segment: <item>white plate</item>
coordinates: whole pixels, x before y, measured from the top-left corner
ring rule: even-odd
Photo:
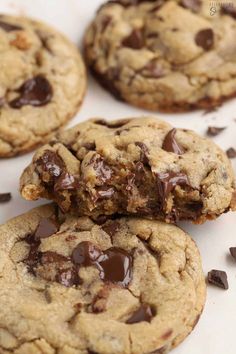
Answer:
[[[236,246],[236,214],[228,213],[213,222],[208,222],[201,226],[195,226],[188,223],[181,224],[195,239],[201,251],[205,273],[214,268],[227,271],[229,282],[229,290],[225,291],[215,287],[209,286],[206,306],[198,325],[191,335],[172,353],[175,354],[236,354],[235,339],[236,307],[236,261],[230,258],[228,250],[230,246]],[[70,37],[76,43],[81,44],[82,36],[87,25],[98,7],[103,2],[99,0],[21,0],[0,0],[0,12],[5,12],[32,16],[50,23]],[[176,126],[194,130],[201,134],[205,134],[208,125],[220,126],[228,126],[226,130],[214,139],[224,150],[232,146],[236,147],[236,101],[232,100],[215,112],[205,115],[200,111],[189,114],[156,114]],[[151,114],[146,111],[134,108],[126,104],[118,102],[100,87],[90,78],[88,92],[82,108],[75,118],[70,122],[70,126],[88,118],[98,116],[110,119]],[[18,181],[24,167],[31,161],[32,153],[19,157],[0,161],[0,192],[12,192],[13,200],[9,203],[0,205],[0,222],[4,222],[8,219],[24,212],[43,202],[25,202],[18,193]],[[233,162],[236,171],[236,158]]]

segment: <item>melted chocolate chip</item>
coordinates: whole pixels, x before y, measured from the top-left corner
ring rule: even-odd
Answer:
[[[142,31],[138,29],[134,29],[129,36],[128,36],[122,41],[122,45],[125,47],[131,48],[134,49],[141,49],[144,45],[145,44],[143,35]]]
[[[101,250],[92,243],[87,241],[86,241],[79,243],[73,251],[71,257],[74,264],[81,266],[89,266],[93,265],[101,254]]]
[[[166,75],[164,69],[160,64],[155,61],[150,61],[149,63],[144,66],[141,72],[142,76],[149,78],[160,78]],[[150,35],[149,38],[151,38]]]
[[[211,49],[213,47],[214,43],[214,32],[210,28],[208,29],[201,30],[196,34],[195,39],[195,41],[197,45],[201,47],[205,50],[207,51]]]
[[[102,228],[109,236],[113,237],[119,229],[120,225],[119,222],[115,221],[110,221],[112,222],[107,222]]]
[[[198,12],[200,10],[202,2],[199,0],[181,0],[180,4],[185,8],[189,9],[195,12]]]
[[[100,278],[105,281],[115,283],[124,287],[128,286],[131,280],[132,276],[132,258],[125,250],[115,247],[113,247],[103,252],[103,254],[99,257],[97,261],[97,265],[100,271]]]
[[[58,227],[57,223],[53,220],[49,218],[44,218],[42,219],[41,219],[38,225],[34,235],[35,240],[40,240],[41,238],[45,238],[49,237],[54,234],[58,231]]]
[[[230,158],[231,159],[236,158],[236,150],[235,149],[231,147],[232,148],[229,148],[226,152],[226,153],[229,159]]]
[[[11,193],[0,193],[0,203],[2,203],[9,202],[11,199],[12,198]]]
[[[16,91],[20,93],[20,96],[9,103],[10,106],[15,109],[18,109],[25,105],[38,106],[43,106],[49,103],[51,100],[53,93],[51,85],[47,79],[43,76],[39,75],[35,77],[24,82],[22,86]]]
[[[140,309],[136,310],[126,322],[128,324],[132,324],[142,322],[142,321],[151,322],[152,319],[154,315],[154,313],[152,309],[149,305],[143,304],[138,308]]]
[[[132,258],[126,251],[119,248],[113,247],[104,251],[102,251],[97,247],[90,242],[85,241],[78,244],[72,253],[72,260],[75,265],[79,267],[82,266],[96,266],[99,271],[99,275],[102,280],[120,285],[124,287],[128,286],[131,280],[132,274]]]
[[[101,182],[105,182],[110,179],[112,175],[112,171],[108,165],[104,162],[104,160],[101,156],[95,155],[94,155],[90,161],[90,163],[93,167],[94,171],[95,171],[97,176]]]
[[[231,256],[236,260],[236,247],[230,247],[229,251],[230,251]]]
[[[183,147],[176,141],[175,137],[176,133],[176,129],[172,129],[166,136],[163,143],[162,148],[164,150],[168,152],[171,152],[180,155],[184,154],[185,151]]]
[[[81,284],[81,280],[79,277],[77,269],[74,267],[66,269],[60,270],[59,270],[56,276],[56,281],[66,287],[70,287],[74,285],[76,286]]]
[[[228,284],[227,275],[225,271],[217,270],[211,270],[208,274],[208,282],[212,284],[227,290],[228,288]]]
[[[49,173],[51,177],[55,178],[60,176],[64,167],[65,166],[63,161],[55,152],[48,150],[47,150],[42,157],[37,160],[37,164],[41,166],[43,170],[44,171]]]
[[[0,23],[0,29],[1,27],[4,31],[8,32],[15,31],[23,30],[24,29],[20,26],[11,24],[1,20]]]
[[[141,151],[140,154],[140,160],[144,165],[148,165],[149,167],[149,159],[148,157],[149,151],[146,145],[147,144],[145,144],[141,142],[136,142],[135,145],[139,147]]]
[[[225,14],[230,16],[234,18],[235,20],[236,18],[236,8],[234,4],[233,3],[229,3],[227,4],[222,4],[221,6],[221,10],[222,14]]]
[[[176,186],[179,185],[184,186],[189,185],[189,181],[187,175],[183,173],[176,173],[172,171],[169,172],[157,174],[157,183],[158,191],[161,203],[161,207],[162,209],[165,207],[166,201],[169,195]]]
[[[77,178],[67,172],[62,172],[62,174],[58,177],[54,186],[54,190],[56,191],[65,190],[74,190],[79,188],[79,182]]]
[[[225,127],[217,127],[209,126],[207,130],[207,135],[209,136],[213,136],[213,137],[218,135],[227,128]]]

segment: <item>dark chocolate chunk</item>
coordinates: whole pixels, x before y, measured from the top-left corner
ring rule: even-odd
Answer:
[[[129,36],[128,36],[122,41],[122,45],[125,47],[128,47],[134,49],[141,49],[144,45],[145,44],[142,30],[138,29],[134,29]]]
[[[15,31],[23,30],[23,28],[22,27],[18,25],[14,25],[1,20],[0,23],[0,29],[1,27],[4,31],[8,32]]]
[[[126,322],[128,324],[138,323],[143,321],[150,322],[154,315],[152,308],[148,305],[144,304],[142,304],[130,317]]]
[[[197,45],[201,47],[205,50],[207,51],[211,49],[213,47],[214,43],[214,34],[213,30],[209,28],[209,29],[200,30],[196,35],[195,37],[195,41]]]
[[[100,278],[105,281],[115,283],[124,287],[128,286],[131,280],[132,276],[132,258],[125,250],[115,247],[113,247],[103,252],[96,262],[100,273]]]
[[[226,127],[219,127],[209,126],[207,130],[207,135],[210,136],[214,136],[212,137],[216,136],[226,129]]]
[[[145,143],[140,142],[136,142],[135,145],[139,147],[141,151],[140,154],[140,161],[145,165],[149,165],[149,159],[148,157],[149,151]]]
[[[156,78],[154,79],[160,78],[164,76],[165,76],[165,71],[161,64],[157,62],[152,60],[152,61],[145,65],[141,71],[142,76],[146,77],[147,78]],[[150,35],[149,38],[151,38]]]
[[[74,267],[66,269],[60,270],[59,270],[56,276],[56,281],[65,286],[66,287],[70,287],[74,285],[79,285],[81,284],[81,280],[79,277],[77,269]]]
[[[12,108],[16,109],[20,108],[25,105],[38,106],[43,106],[49,103],[51,100],[53,93],[52,87],[48,80],[43,76],[39,75],[35,77],[24,82],[22,86],[16,91],[21,94],[20,95],[20,96],[10,102],[9,104]]]
[[[79,267],[82,266],[95,266],[99,271],[99,275],[102,280],[110,282],[115,283],[124,287],[128,286],[131,280],[132,274],[132,258],[126,251],[119,248],[113,247],[106,250],[102,251],[96,246],[90,242],[84,241],[77,245],[73,251],[71,257],[74,264]]]
[[[43,170],[43,171],[47,172],[52,176],[50,177],[56,178],[60,176],[65,166],[63,161],[59,156],[59,155],[52,151],[48,150],[47,150],[42,157],[37,160],[37,164],[41,166]]]
[[[229,250],[232,257],[236,259],[236,247],[230,247]]]
[[[117,231],[118,231],[120,226],[119,222],[115,221],[112,221],[108,222],[104,225],[103,225],[102,229],[110,236],[114,236]]]
[[[235,149],[231,147],[232,148],[229,148],[226,152],[226,153],[229,159],[230,158],[231,159],[236,158],[236,150]]]
[[[212,271],[208,272],[208,282],[222,288],[227,290],[228,288],[228,284],[227,275],[225,271],[217,270],[210,270]]]
[[[48,218],[44,218],[42,219],[41,219],[38,225],[34,235],[35,240],[40,240],[41,238],[45,238],[49,237],[54,234],[58,231],[58,226],[56,222],[52,219]]]
[[[109,166],[105,163],[103,158],[102,157],[98,155],[94,155],[90,161],[90,163],[95,171],[98,178],[101,182],[105,182],[110,179],[112,175],[112,171]]]
[[[2,203],[9,202],[11,199],[12,198],[11,193],[0,193],[0,203]]]
[[[79,182],[77,178],[67,172],[62,172],[62,174],[58,177],[54,186],[54,190],[56,191],[69,190],[74,190],[79,188]]]
[[[179,144],[175,138],[176,133],[176,129],[172,129],[166,136],[163,143],[162,148],[164,150],[168,152],[171,152],[180,155],[184,154],[185,151],[183,147]]]
[[[94,263],[101,254],[101,250],[92,243],[88,241],[84,241],[80,243],[79,243],[73,251],[71,257],[74,264],[81,266],[89,266],[94,265]]]
[[[157,185],[162,209],[165,207],[166,201],[169,195],[176,186],[179,185],[184,186],[189,185],[189,181],[187,175],[183,173],[176,173],[172,171],[169,171],[169,172],[157,174]]]
[[[198,12],[200,10],[202,2],[199,0],[181,0],[180,4],[185,8],[189,9],[195,12]]]
[[[234,18],[235,20],[236,18],[236,8],[234,3],[233,2],[231,3],[221,4],[221,13],[224,14],[228,15]]]

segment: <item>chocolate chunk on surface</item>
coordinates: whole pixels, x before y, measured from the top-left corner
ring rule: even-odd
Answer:
[[[19,97],[13,100],[9,103],[12,108],[18,109],[26,105],[37,106],[43,106],[47,104],[51,101],[53,95],[53,91],[52,87],[50,83],[44,76],[40,75],[28,80],[24,83],[22,85],[17,91],[20,95]]]
[[[0,203],[2,203],[9,202],[11,199],[12,198],[11,193],[0,193]]]
[[[211,270],[208,274],[208,282],[219,287],[224,289],[227,290],[229,286],[228,285],[227,275],[225,271],[217,270]]]
[[[182,6],[195,12],[198,12],[200,10],[202,3],[202,1],[198,0],[181,0],[181,2],[180,2]]]
[[[232,257],[236,259],[236,247],[230,247],[229,250]]]
[[[232,147],[230,148],[226,151],[227,156],[231,159],[236,158],[236,149],[235,149]]]
[[[136,49],[140,49],[143,47],[144,43],[143,34],[141,30],[140,29],[136,29],[132,31],[131,34],[122,41],[122,45],[129,48]]]
[[[221,4],[221,10],[222,14],[228,15],[235,19],[236,19],[236,8],[234,3],[232,2],[231,4],[230,2],[226,4]]]
[[[214,44],[214,32],[210,28],[208,29],[204,29],[198,32],[195,37],[195,41],[197,45],[201,47],[206,51],[211,50]]]
[[[45,238],[49,237],[54,234],[58,231],[58,227],[57,222],[50,218],[45,218],[41,220],[40,221],[35,232],[34,236],[36,240],[38,239]]]
[[[63,211],[73,213],[77,215],[90,215],[95,221],[101,215],[143,215],[170,222],[176,222],[176,218],[180,220],[190,220],[201,223],[209,219],[214,219],[225,211],[234,209],[232,202],[235,188],[233,170],[225,153],[210,139],[201,137],[192,131],[182,129],[176,134],[172,126],[155,118],[143,117],[145,118],[130,119],[121,125],[120,121],[112,123],[101,120],[91,120],[80,124],[68,131],[62,133],[56,137],[58,143],[45,146],[37,152],[30,166],[26,169],[21,178],[21,192],[24,197],[29,200],[45,197],[56,202]],[[86,150],[83,143],[94,140],[95,146],[95,151]],[[125,133],[116,134],[121,131]]]
[[[209,136],[213,136],[213,137],[218,135],[226,129],[226,127],[219,127],[209,126],[207,130],[207,135]]]
[[[184,148],[176,141],[175,137],[176,133],[176,129],[172,129],[166,136],[163,142],[162,149],[168,152],[172,152],[176,154],[181,155],[185,152]]]

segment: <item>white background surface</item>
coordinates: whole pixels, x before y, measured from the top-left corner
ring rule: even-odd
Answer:
[[[202,256],[205,275],[211,269],[227,270],[230,290],[226,291],[208,285],[208,295],[205,310],[198,325],[191,335],[175,350],[172,354],[236,354],[235,340],[236,306],[236,262],[229,255],[228,248],[236,245],[236,214],[228,213],[213,222],[208,222],[200,227],[186,223],[180,225],[191,234],[199,246]],[[81,41],[84,30],[98,7],[102,2],[101,0],[0,0],[0,12],[5,12],[32,16],[50,23],[70,37],[72,41],[81,46]],[[236,100],[232,100],[215,112],[205,115],[200,111],[189,114],[178,114],[174,115],[156,114],[176,126],[195,130],[199,133],[205,134],[208,125],[219,126],[227,126],[226,130],[214,139],[224,150],[232,146],[236,147]],[[93,79],[89,77],[89,85],[87,94],[82,108],[75,118],[70,122],[69,126],[91,117],[100,116],[108,119],[142,115],[150,113],[132,107],[126,104],[118,102],[95,83]],[[0,160],[0,192],[12,192],[13,200],[9,203],[0,205],[0,222],[4,222],[8,219],[24,212],[43,202],[27,202],[22,200],[18,192],[18,181],[23,168],[30,162],[32,154],[28,154],[17,158]],[[236,171],[236,158],[233,162]]]

